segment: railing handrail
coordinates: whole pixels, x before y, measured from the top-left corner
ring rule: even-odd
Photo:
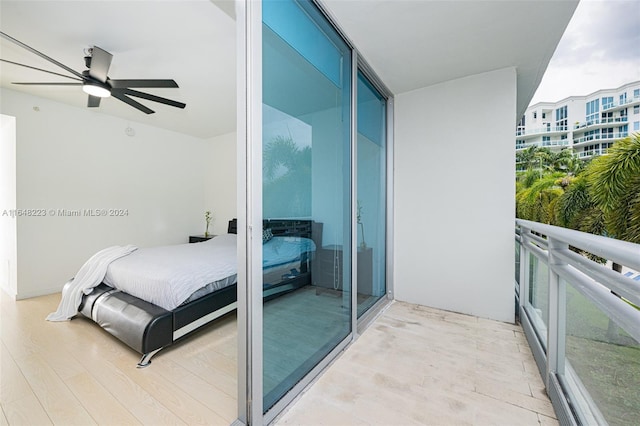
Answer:
[[[559,240],[565,242],[570,245],[584,250],[597,256],[607,259],[640,272],[640,245],[608,237],[590,234],[583,232],[551,225],[520,219],[516,219],[516,223],[520,226]]]

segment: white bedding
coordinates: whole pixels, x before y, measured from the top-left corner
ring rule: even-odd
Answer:
[[[146,248],[140,248],[134,252],[111,263],[104,279],[105,284],[169,310],[173,310],[189,298],[192,293],[208,284],[222,280],[237,273],[236,234],[223,234],[205,242]]]

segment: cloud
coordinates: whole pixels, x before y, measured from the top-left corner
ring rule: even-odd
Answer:
[[[560,42],[537,91],[532,100],[532,104],[543,101],[554,102],[573,95],[586,95],[600,89],[615,88],[632,81],[640,80],[640,27],[638,23],[640,15],[640,0],[631,0],[587,1],[583,0],[579,5]]]

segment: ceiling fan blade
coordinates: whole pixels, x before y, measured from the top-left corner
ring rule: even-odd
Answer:
[[[87,107],[99,107],[101,99],[100,97],[90,95],[89,94],[88,99]]]
[[[124,79],[112,80],[110,78],[109,83],[112,88],[124,89],[133,87],[140,88],[177,88],[179,87],[175,81],[171,79],[144,79],[122,80]]]
[[[169,99],[138,91],[130,89],[112,89],[112,93],[115,91],[128,95],[164,104],[182,109],[185,108],[186,104]]]
[[[46,55],[27,45],[3,32],[0,31],[0,36],[35,54],[59,67],[76,76],[83,80],[85,79],[82,74],[53,59]]]
[[[89,75],[95,79],[103,83],[107,82],[107,75],[113,56],[108,52],[96,46],[92,47],[91,60],[89,71]]]
[[[0,62],[3,62],[23,67],[35,70],[44,72],[62,77],[72,79],[78,81],[82,81],[81,79],[58,73],[35,67],[24,64],[19,63],[3,59],[0,58]]]
[[[133,107],[147,114],[152,114],[156,111],[154,111],[134,100],[130,98],[124,94],[118,91],[112,91],[112,96]]]
[[[12,82],[12,84],[21,85],[40,85],[59,86],[80,86],[84,85],[82,83],[60,82]]]

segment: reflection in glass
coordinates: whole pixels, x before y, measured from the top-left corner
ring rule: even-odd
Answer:
[[[566,357],[569,364],[609,424],[614,425],[636,425],[640,416],[640,392],[637,387],[640,382],[640,344],[620,327],[588,299],[570,285],[566,285]]]
[[[358,75],[357,98],[357,214],[358,237],[357,268],[358,317],[386,294],[386,101],[360,71]]]
[[[351,329],[350,262],[351,207],[350,178],[350,128],[351,56],[348,48],[310,1],[283,0],[263,2],[263,214],[264,220],[263,257],[264,261],[263,366],[264,410],[268,410],[280,399],[349,334]]]

